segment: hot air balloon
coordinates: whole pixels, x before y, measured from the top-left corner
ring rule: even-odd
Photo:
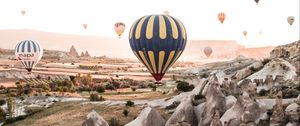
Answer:
[[[24,10],[21,11],[22,16],[24,16],[26,13],[26,11]]]
[[[259,0],[253,0],[257,3],[255,4],[258,5]]]
[[[87,29],[88,25],[87,24],[83,24],[83,28],[86,29]]]
[[[287,19],[287,22],[291,25],[294,23],[295,19],[293,16],[289,16]]]
[[[246,36],[247,36],[247,31],[243,31],[243,35]]]
[[[176,61],[180,56],[184,50],[186,45],[187,40],[187,36],[185,28],[181,21],[174,17],[166,15],[148,15],[143,17],[142,17],[135,22],[131,27],[129,36],[129,40],[130,46],[133,52],[140,62],[144,64],[156,81],[160,81],[168,70]]]
[[[207,57],[211,57],[210,56],[212,53],[212,48],[208,46],[206,47],[205,47],[203,51],[204,51],[204,53]]]
[[[225,13],[222,12],[218,14],[218,18],[221,23],[223,24],[224,21],[226,17]]]
[[[43,49],[41,45],[36,41],[30,40],[23,40],[16,45],[15,50],[15,55],[18,61],[20,61],[24,66],[28,72],[31,72],[32,68],[37,64],[42,57],[43,53]]]
[[[165,15],[169,15],[169,11],[164,11],[163,14]]]
[[[115,22],[114,29],[116,33],[117,33],[120,38],[125,29],[125,24],[121,22],[117,22],[116,24]]]

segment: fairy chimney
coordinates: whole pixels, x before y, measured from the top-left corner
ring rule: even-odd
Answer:
[[[76,57],[78,57],[79,56],[74,46],[72,45],[69,52],[69,55]]]

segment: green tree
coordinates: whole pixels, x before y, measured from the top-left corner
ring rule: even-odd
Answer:
[[[7,100],[7,111],[9,116],[12,117],[15,109],[15,99],[11,97],[10,96]]]

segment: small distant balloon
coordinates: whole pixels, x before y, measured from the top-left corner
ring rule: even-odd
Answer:
[[[247,31],[245,31],[247,30],[243,31],[243,35],[246,36],[247,36]]]
[[[224,21],[226,17],[225,13],[222,12],[218,14],[218,18],[221,23],[223,24]]]
[[[117,22],[116,24],[115,22],[114,29],[116,33],[117,33],[120,38],[123,33],[125,29],[125,24],[122,22]]]
[[[253,0],[257,3],[255,4],[258,5],[259,0]]]
[[[211,57],[209,56],[211,55],[213,50],[212,49],[212,48],[208,46],[206,47],[205,47],[203,51],[204,51],[204,53],[207,57]]]
[[[21,11],[22,16],[24,16],[26,13],[26,11],[24,10]]]
[[[83,24],[83,28],[86,29],[87,29],[88,25],[87,24]]]
[[[163,14],[165,15],[169,15],[170,14],[169,11],[164,11]]]
[[[262,35],[264,33],[261,31],[259,31],[259,35]]]
[[[295,19],[293,16],[289,16],[287,19],[287,22],[291,25],[294,23]]]

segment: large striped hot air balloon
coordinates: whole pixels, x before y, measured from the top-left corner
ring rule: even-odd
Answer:
[[[43,49],[40,44],[36,41],[30,40],[23,40],[16,45],[15,50],[15,55],[18,61],[20,61],[24,66],[28,72],[31,72],[32,68],[38,63],[41,58],[43,54]]]
[[[137,20],[131,27],[129,37],[129,41],[131,48],[133,52],[140,61],[145,65],[156,81],[160,81],[168,70],[176,61],[180,56],[184,50],[186,45],[187,37],[186,31],[184,25],[177,19],[171,16],[165,15],[147,15]]]

